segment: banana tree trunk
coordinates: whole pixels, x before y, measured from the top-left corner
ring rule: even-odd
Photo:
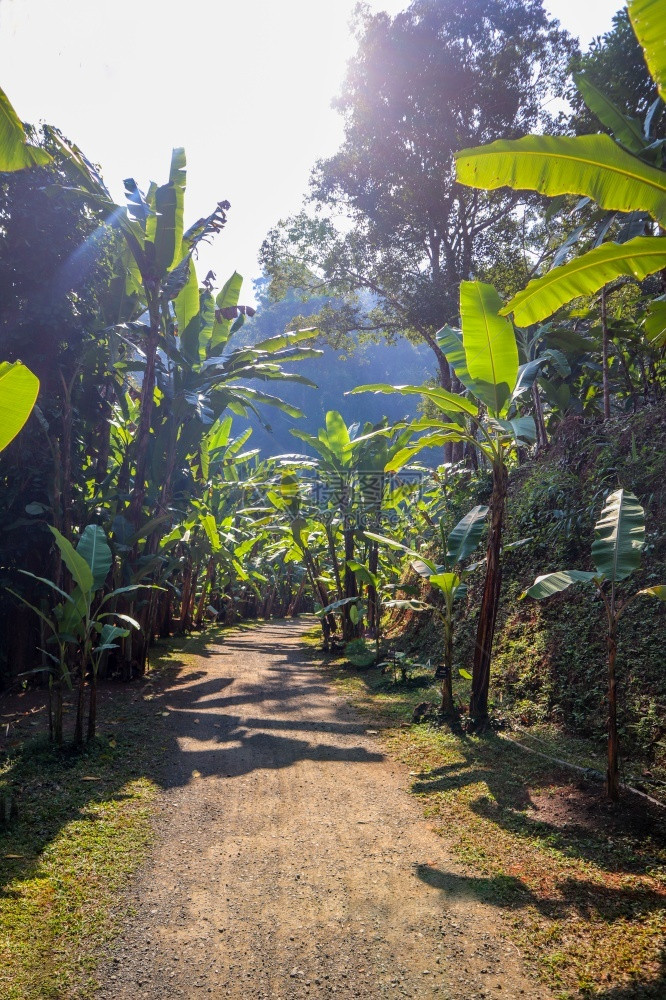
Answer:
[[[345,556],[344,583],[344,598],[354,598],[358,596],[358,588],[355,573],[348,567],[348,562],[354,560],[355,550],[355,538],[354,529],[345,528],[344,533]],[[342,622],[343,640],[347,642],[357,637],[360,633],[360,620],[356,625],[351,619],[351,604],[343,606]]]
[[[296,617],[298,614],[298,610],[302,600],[305,589],[307,578],[308,577],[304,574],[301,579],[297,593],[292,599],[287,609],[286,617]]]
[[[337,599],[340,600],[343,598],[343,588],[338,558],[335,546],[335,539],[333,529],[328,523],[326,526],[326,535],[330,558],[336,583]]]
[[[380,628],[380,613],[377,589],[373,584],[368,584],[367,593],[367,606],[368,626],[373,631],[375,636],[378,637]],[[368,567],[370,572],[376,576],[378,567],[378,542],[371,541],[368,557]]]
[[[486,573],[476,636],[470,706],[470,716],[483,726],[488,716],[488,698],[492,648],[498,610],[502,575],[501,562],[502,533],[507,485],[507,472],[503,463],[497,462],[493,467],[493,488],[491,502],[491,516],[486,555]]]
[[[617,621],[615,617],[609,626],[608,643],[608,756],[606,788],[608,797],[613,801],[617,801],[619,796],[618,743],[617,720],[617,699],[615,666],[617,650]]]
[[[86,670],[86,665],[82,657],[80,668],[80,675],[77,693],[77,705],[75,727],[74,741],[77,746],[83,745],[83,723],[85,704]]]
[[[603,287],[601,294],[601,314],[602,336],[602,379],[604,420],[609,420],[611,413],[610,406],[609,361],[610,341],[607,320],[606,287]]]
[[[532,386],[532,395],[537,436],[537,448],[540,452],[548,444],[547,434],[543,412],[543,405],[536,380]]]
[[[189,626],[187,615],[190,604],[191,593],[192,589],[192,579],[193,571],[192,562],[190,556],[186,552],[185,559],[185,564],[183,570],[183,579],[181,591],[180,619],[179,626],[179,633],[184,633]]]
[[[212,556],[208,564],[205,577],[203,581],[202,588],[195,619],[195,625],[198,629],[202,627],[208,594],[214,577],[215,567]]]
[[[449,715],[453,714],[454,708],[452,682],[453,662],[453,632],[452,609],[453,608],[449,607],[444,622],[444,651],[443,655],[444,663],[444,675],[442,679],[440,711],[442,715]]]
[[[97,671],[93,668],[91,674],[89,696],[88,725],[87,730],[87,741],[93,740],[95,736],[96,730],[97,704]]]
[[[136,529],[140,527],[146,492],[146,476],[148,464],[151,425],[154,407],[154,393],[156,381],[156,367],[157,353],[160,334],[160,321],[159,304],[156,292],[148,297],[148,306],[150,321],[149,331],[145,344],[145,354],[146,360],[141,389],[139,411],[139,418],[135,442],[135,471],[134,482],[128,510],[129,519]]]

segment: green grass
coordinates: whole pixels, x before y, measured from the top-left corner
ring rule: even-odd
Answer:
[[[0,835],[0,1000],[83,1000],[94,995],[96,966],[105,946],[118,932],[130,904],[121,902],[129,879],[145,859],[152,843],[152,818],[159,789],[160,765],[169,746],[161,712],[159,682],[192,667],[209,644],[219,640],[221,630],[211,630],[200,636],[165,643],[153,658],[152,669],[144,679],[127,686],[109,686],[100,704],[99,738],[79,754],[66,745],[60,752],[49,745],[44,736],[21,740],[0,759],[0,787],[11,788],[18,804],[18,815]],[[66,725],[72,727],[71,713]]]
[[[498,735],[469,736],[410,722],[414,705],[423,700],[436,701],[437,688],[421,676],[418,688],[390,684],[377,671],[349,671],[342,658],[325,660],[323,667],[356,709],[383,727],[386,752],[409,767],[413,780],[410,790],[420,798],[425,814],[463,866],[463,876],[422,865],[416,874],[442,891],[443,901],[463,891],[500,910],[510,935],[558,1000],[598,997],[607,1000],[666,997],[663,944],[666,930],[666,841],[664,816],[639,824],[635,817],[644,808],[635,802],[619,812],[604,804],[602,785],[591,785],[581,792],[575,774],[514,748]],[[597,743],[564,736],[553,727],[541,726],[516,735],[528,746],[586,766],[600,767],[602,760]]]

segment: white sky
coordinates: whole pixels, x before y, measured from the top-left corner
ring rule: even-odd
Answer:
[[[355,0],[20,0],[0,0],[0,83],[23,120],[58,125],[100,168],[115,197],[122,197],[122,179],[132,175],[144,189],[149,180],[166,181],[172,146],[185,145],[188,161],[186,224],[211,211],[217,201],[227,199],[232,205],[227,229],[200,258],[200,277],[211,267],[222,283],[235,268],[246,277],[245,302],[251,299],[250,279],[258,275],[257,251],[269,227],[299,208],[314,160],[333,153],[342,139],[341,121],[329,104],[339,90],[354,44],[348,25]],[[622,0],[546,0],[546,8],[586,45],[592,37],[606,31]],[[370,0],[369,7],[393,14],[406,7],[409,0]]]

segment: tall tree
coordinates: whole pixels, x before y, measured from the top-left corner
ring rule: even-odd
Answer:
[[[544,11],[541,0],[416,0],[393,20],[385,13],[372,16],[364,6],[357,9],[358,52],[350,65],[344,89],[336,104],[345,121],[345,140],[336,155],[315,165],[311,179],[310,207],[270,232],[262,248],[262,259],[277,297],[291,284],[306,294],[346,295],[346,307],[318,320],[319,327],[333,334],[355,329],[407,334],[428,344],[436,356],[442,385],[451,388],[451,372],[435,336],[437,329],[458,319],[458,285],[473,272],[481,273],[494,256],[498,243],[522,246],[523,232],[511,210],[519,198],[514,193],[474,194],[454,183],[452,156],[462,143],[486,142],[501,135],[519,135],[530,129],[553,130],[554,122],[543,110],[549,95],[563,86],[574,42]],[[337,226],[338,217],[347,217],[344,227]]]

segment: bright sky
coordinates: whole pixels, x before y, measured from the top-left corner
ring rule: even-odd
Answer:
[[[237,268],[246,277],[245,302],[251,299],[250,279],[258,275],[257,251],[269,227],[299,208],[314,160],[333,153],[342,139],[341,121],[329,104],[339,90],[354,44],[348,25],[355,0],[94,0],[0,0],[0,83],[23,120],[58,125],[100,168],[115,197],[122,198],[122,179],[132,175],[144,189],[150,180],[166,181],[172,146],[185,145],[188,159],[187,224],[210,212],[218,200],[228,199],[232,206],[226,231],[200,258],[200,276],[212,267],[221,283]],[[622,0],[547,0],[545,7],[584,43],[607,30]],[[369,7],[394,14],[408,5],[408,0],[370,0]]]

